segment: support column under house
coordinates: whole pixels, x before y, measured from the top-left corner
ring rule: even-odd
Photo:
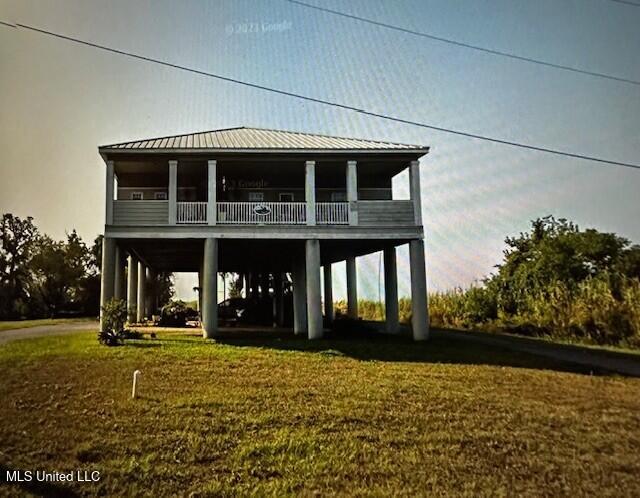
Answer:
[[[308,325],[308,339],[319,339],[323,337],[323,328],[320,279],[320,245],[319,240],[315,239],[306,240],[306,285],[307,303]]]
[[[217,335],[218,329],[217,288],[218,254],[218,240],[215,238],[207,238],[204,242],[203,260],[202,291],[202,326],[204,338],[213,338]]]
[[[412,312],[412,328],[414,340],[418,341],[427,340],[429,336],[428,308],[424,246],[424,240],[412,240],[410,243],[410,260],[411,282]]]
[[[346,259],[347,303],[347,316],[352,319],[358,319],[358,303],[357,282],[356,259],[355,257],[350,257]]]
[[[128,260],[128,271],[127,278],[128,282],[127,289],[127,305],[128,323],[135,323],[137,315],[137,291],[138,269],[138,261],[133,255],[129,255]]]

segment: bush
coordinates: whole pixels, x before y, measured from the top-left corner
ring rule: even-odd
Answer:
[[[177,301],[173,301],[166,305],[161,310],[161,316],[159,324],[160,326],[171,327],[185,327],[188,319],[197,318],[197,312],[191,308],[187,306],[185,302],[179,300]]]
[[[463,314],[463,319],[465,326],[480,323],[485,323],[496,319],[498,310],[496,294],[489,289],[482,287],[472,287],[464,293]]]
[[[399,322],[403,324],[407,324],[411,323],[412,315],[412,306],[411,299],[404,297],[399,299]]]
[[[581,335],[598,344],[609,344],[638,345],[640,336],[640,330],[638,326],[640,318],[639,310],[640,306],[637,299],[640,295],[640,282],[632,278],[622,284],[622,295],[620,300],[615,298],[610,283],[605,275],[603,277],[588,279],[579,286],[575,300],[575,310],[573,322],[576,329],[580,331]]]
[[[125,301],[114,298],[108,301],[102,308],[102,329],[98,335],[99,342],[106,345],[113,346],[121,343],[124,337],[124,327],[127,317],[127,307]]]
[[[481,287],[431,294],[429,303],[431,322],[436,326],[472,328],[482,328],[492,330],[501,330],[528,336],[546,336],[558,339],[578,340],[583,342],[634,347],[640,346],[640,280],[627,278],[618,274],[605,274],[588,278],[572,287],[562,281],[555,281],[540,289],[532,290],[522,295],[517,311],[508,311],[499,307],[500,295],[491,288]]]

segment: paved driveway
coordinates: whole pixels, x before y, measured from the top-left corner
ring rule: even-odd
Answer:
[[[97,331],[99,324],[95,321],[88,321],[84,322],[76,322],[64,324],[48,325],[39,326],[28,328],[12,329],[0,331],[0,345],[15,340],[54,335],[65,335],[93,329]]]

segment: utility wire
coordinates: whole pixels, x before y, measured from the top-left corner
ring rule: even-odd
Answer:
[[[308,96],[280,89],[208,72],[121,50],[23,24],[17,23],[13,26],[9,23],[0,21],[4,25],[10,26],[16,29],[25,29],[49,36],[135,59],[153,63],[191,73],[209,77],[223,81],[238,84],[243,86],[315,103],[355,112],[363,115],[437,131],[499,144],[561,156],[636,169],[640,169],[640,164],[630,163],[540,146],[497,138],[463,131],[411,120],[366,110],[354,106]]]
[[[493,49],[438,36],[422,31],[418,31],[387,23],[327,8],[314,5],[297,0],[284,0],[290,3],[303,7],[346,18],[360,22],[408,34],[433,40],[440,42],[495,55],[553,68],[591,76],[640,86],[640,81],[614,75],[582,69],[576,67],[564,65]],[[623,0],[612,0],[633,5],[640,6],[631,2],[627,2]]]
[[[640,3],[638,3],[628,0],[608,0],[612,2],[613,2],[627,5],[636,7],[640,7]]]

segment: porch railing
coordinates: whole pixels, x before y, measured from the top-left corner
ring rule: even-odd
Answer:
[[[349,224],[349,206],[348,202],[322,202],[316,204],[316,224]]]
[[[202,224],[207,223],[207,202],[177,202],[177,224]]]
[[[217,205],[217,223],[222,224],[306,224],[306,203],[302,202],[219,202]]]

